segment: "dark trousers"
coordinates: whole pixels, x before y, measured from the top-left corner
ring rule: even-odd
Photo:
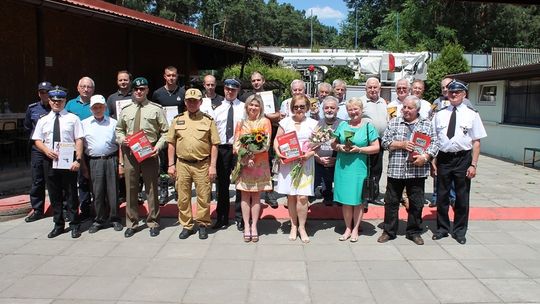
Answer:
[[[323,199],[326,200],[333,201],[333,191],[334,171],[335,167],[325,167],[320,164],[315,162],[315,170],[314,189],[322,184],[320,183],[324,183],[324,189],[322,192]]]
[[[384,207],[385,211],[384,220],[384,231],[393,238],[397,235],[399,220],[398,214],[399,210],[400,202],[404,188],[406,188],[407,194],[409,201],[408,217],[407,221],[406,234],[408,236],[420,235],[422,232],[422,211],[424,203],[424,192],[425,178],[397,179],[388,177],[387,182],[387,186],[385,196],[385,203]]]
[[[118,200],[118,156],[114,156],[107,159],[90,159],[89,162],[90,176],[94,197],[94,206],[96,213],[95,222],[102,224],[109,220],[112,222],[119,222],[118,211],[119,207]]]
[[[63,212],[63,202],[65,199],[66,205],[66,211],[70,219],[72,219],[69,225],[72,227],[80,224],[78,211],[79,207],[79,202],[77,198],[77,172],[63,169],[52,169],[52,163],[50,159],[46,158],[43,163],[44,164],[45,172],[51,205],[53,209],[53,221],[57,227],[64,227],[65,223]]]
[[[230,205],[229,189],[230,185],[230,176],[238,158],[233,154],[231,145],[218,145],[218,157],[216,166],[217,176],[217,220],[220,221],[227,222],[228,220]],[[241,200],[241,193],[237,189],[236,193],[235,206],[235,221],[242,221],[241,206],[240,202]]]
[[[81,213],[89,213],[91,208],[92,199],[91,194],[91,190],[92,186],[90,180],[83,176],[82,172],[80,169],[78,172],[77,182],[78,184],[78,198],[80,202]],[[85,159],[86,164],[88,165],[88,161],[89,160]]]
[[[32,183],[30,191],[30,202],[33,210],[37,213],[43,214],[44,212],[45,188],[46,184],[44,163],[45,155],[34,147],[32,147],[31,152],[31,165]]]
[[[384,150],[381,148],[379,152],[375,154],[372,154],[368,157],[370,157],[370,175],[376,178],[377,191],[376,192],[376,198],[380,193],[379,189],[379,185],[380,179],[382,175],[383,165],[383,156]],[[379,140],[379,145],[382,147],[381,139],[379,137],[378,142]]]
[[[437,200],[437,231],[440,233],[446,233],[450,232],[450,220],[448,215],[449,203],[449,196],[452,183],[454,183],[456,198],[454,208],[454,217],[453,234],[458,237],[464,237],[468,228],[469,206],[469,200],[471,180],[466,177],[466,173],[472,161],[471,151],[463,151],[456,153],[451,153],[439,152],[437,159],[438,193]]]

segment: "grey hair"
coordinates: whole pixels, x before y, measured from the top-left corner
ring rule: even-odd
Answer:
[[[334,88],[339,85],[344,85],[346,88],[347,84],[345,81],[344,81],[340,79],[335,79],[332,83],[332,87]]]
[[[332,85],[328,84],[330,83],[324,82],[320,82],[322,83],[319,83],[317,87],[319,91],[322,87],[326,87],[329,90],[330,94],[333,90]]]
[[[353,105],[357,106],[363,110],[363,103],[360,97],[353,97],[346,101],[346,106]]]
[[[81,78],[78,83],[78,86],[80,86],[82,81],[86,80],[90,82],[93,88],[94,87],[95,89],[95,83],[92,78],[85,76]]]
[[[413,95],[407,95],[403,101],[404,102],[408,100],[413,101],[414,104],[417,110],[418,111],[419,111],[421,107],[421,103],[419,98],[417,96]]]
[[[322,106],[324,107],[326,103],[330,102],[334,102],[336,105],[336,107],[339,103],[339,101],[336,97],[332,96],[328,96],[324,98],[322,102]]]
[[[298,84],[302,86],[304,89],[305,91],[305,83],[304,81],[299,79],[296,79],[292,81],[290,87],[291,87],[291,91],[293,90],[293,86]]]

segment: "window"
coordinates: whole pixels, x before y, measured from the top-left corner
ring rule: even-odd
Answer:
[[[504,123],[536,126],[540,126],[540,77],[536,78],[521,80],[511,80],[507,82],[506,98],[504,118]]]
[[[478,99],[478,104],[481,105],[496,105],[497,90],[497,86],[495,85],[481,85],[480,88],[480,95]]]

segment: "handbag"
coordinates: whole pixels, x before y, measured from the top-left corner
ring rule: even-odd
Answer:
[[[371,176],[370,171],[371,173],[370,166],[370,158],[368,154],[367,159],[367,177],[364,179],[362,191],[362,201],[365,205],[365,213],[367,208],[368,203],[375,201],[378,195],[378,187],[377,180],[375,176]],[[370,142],[369,135],[369,131],[366,124],[366,133],[368,141],[368,146]]]

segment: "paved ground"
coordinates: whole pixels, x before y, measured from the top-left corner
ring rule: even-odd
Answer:
[[[202,241],[195,235],[186,240],[178,240],[180,229],[173,218],[162,219],[163,229],[158,237],[150,238],[147,228],[128,240],[123,237],[123,233],[107,229],[91,235],[85,231],[80,239],[72,240],[68,233],[52,240],[45,238],[52,227],[51,218],[28,224],[22,219],[0,222],[0,303],[336,303],[540,303],[540,221],[497,221],[471,220],[466,245],[460,245],[450,238],[432,242],[433,221],[426,221],[425,246],[416,246],[401,235],[395,240],[382,245],[375,242],[380,233],[380,218],[364,221],[362,235],[357,243],[337,241],[344,228],[342,221],[326,220],[308,220],[311,242],[307,244],[287,240],[288,222],[268,217],[260,223],[260,241],[256,243],[243,243],[241,234],[235,227],[211,233],[208,240]],[[473,180],[472,205],[478,207],[507,208],[512,209],[527,207],[530,212],[540,212],[540,171],[482,156],[477,179]]]

